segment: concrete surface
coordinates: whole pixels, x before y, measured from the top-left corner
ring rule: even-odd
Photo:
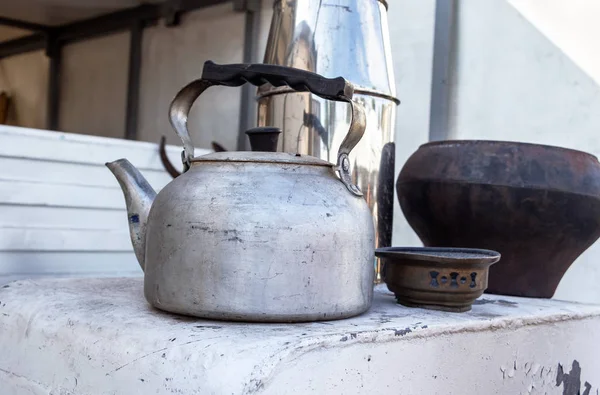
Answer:
[[[0,290],[0,386],[3,394],[300,394],[542,394],[595,394],[599,385],[600,362],[597,357],[600,351],[600,306],[557,301],[484,295],[469,313],[457,314],[405,308],[394,303],[393,297],[384,287],[378,287],[373,308],[363,316],[341,321],[290,325],[244,324],[202,320],[165,314],[151,309],[142,297],[142,279],[67,279],[12,282]]]

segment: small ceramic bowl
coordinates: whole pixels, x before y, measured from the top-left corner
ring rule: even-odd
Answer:
[[[387,247],[377,249],[374,254],[381,259],[384,267],[382,276],[389,290],[395,294],[398,302],[405,306],[455,312],[463,312],[471,310],[472,303],[484,292],[488,284],[489,267],[500,260],[500,253],[495,251],[478,249],[426,247]]]

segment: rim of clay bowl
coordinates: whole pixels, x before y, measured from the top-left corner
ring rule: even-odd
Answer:
[[[575,149],[552,145],[523,142],[504,140],[474,140],[464,139],[462,140],[459,139],[455,140],[444,140],[436,141],[425,143],[420,146],[421,147],[440,145],[465,144],[487,144],[491,145],[498,144],[505,145],[526,146],[539,147],[543,148],[569,152],[576,154],[588,156],[598,161],[598,157],[593,154]]]
[[[484,249],[466,248],[432,247],[383,247],[375,250],[375,256],[385,258],[390,258],[398,261],[389,261],[385,263],[398,263],[402,260],[425,261],[429,262],[433,261],[441,263],[451,263],[461,265],[486,264],[490,265],[499,261],[501,257],[500,253],[496,251]]]

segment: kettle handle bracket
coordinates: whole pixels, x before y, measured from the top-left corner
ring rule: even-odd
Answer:
[[[248,82],[256,86],[261,86],[268,83],[274,86],[288,86],[298,92],[310,92],[324,99],[349,103],[352,108],[352,119],[349,131],[339,147],[336,169],[339,173],[340,179],[352,193],[358,196],[363,196],[359,188],[353,183],[350,168],[349,153],[361,139],[366,129],[366,119],[364,109],[362,105],[352,100],[354,92],[354,86],[342,77],[332,78],[327,78],[308,71],[282,66],[266,64],[236,64],[220,65],[208,60],[204,65],[202,77],[190,83],[180,90],[171,103],[169,114],[171,124],[183,142],[182,160],[184,167],[184,172],[188,170],[194,157],[194,149],[187,126],[188,114],[194,102],[205,90],[214,85],[234,87],[241,86]]]
[[[360,103],[350,100],[347,102],[350,104],[352,111],[352,118],[349,131],[342,142],[338,150],[338,154],[336,170],[339,172],[340,179],[348,189],[352,193],[358,196],[363,196],[363,194],[358,187],[352,180],[352,175],[350,171],[350,162],[349,155],[352,149],[356,146],[363,136],[366,129],[366,118],[364,108]]]

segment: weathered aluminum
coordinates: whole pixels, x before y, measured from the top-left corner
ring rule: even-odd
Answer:
[[[373,292],[374,229],[372,217],[365,202],[346,178],[345,159],[364,131],[364,119],[361,106],[351,102],[351,86],[341,79],[341,94],[330,98],[350,102],[356,116],[340,151],[338,167],[314,157],[278,152],[219,152],[193,158],[193,149],[187,128],[187,114],[193,102],[207,85],[206,70],[222,67],[207,63],[202,79],[182,89],[171,105],[172,124],[184,142],[183,160],[188,169],[159,192],[148,213],[147,204],[152,194],[140,173],[124,159],[108,164],[122,186],[127,201],[132,239],[145,274],[144,293],[149,303],[162,310],[206,318],[251,321],[305,321],[338,319],[358,315],[370,308]],[[300,89],[307,89],[327,97],[327,84],[295,84],[292,75],[303,76],[307,72],[286,70],[290,75],[282,76],[283,68],[276,66],[251,66],[229,65],[224,67],[233,77],[214,78],[211,83],[237,86],[240,79],[254,82],[264,79],[286,81]],[[328,79],[316,76],[316,82],[329,83]]]
[[[132,243],[137,260],[143,271],[144,267],[146,246],[147,220],[150,210],[156,196],[156,192],[136,168],[127,159],[121,159],[113,162],[105,164],[115,176],[124,194],[128,215],[129,230]]]
[[[495,251],[477,249],[457,248],[405,247],[388,247],[376,250],[376,256],[382,258],[384,265],[384,271],[383,276],[389,290],[395,293],[398,303],[410,307],[414,307],[453,312],[463,312],[471,310],[472,303],[487,289],[489,267],[500,260],[500,254]]]
[[[276,87],[285,86],[299,92],[310,92],[326,100],[344,102],[350,105],[350,122],[348,130],[338,148],[336,169],[339,173],[340,179],[353,194],[362,196],[361,190],[355,185],[351,172],[349,158],[350,151],[358,144],[364,134],[366,127],[365,111],[362,105],[352,100],[354,92],[354,86],[342,77],[329,79],[313,73],[298,69],[273,65],[257,64],[242,64],[218,65],[211,61],[207,61],[204,66],[203,77],[190,83],[180,90],[172,102],[170,109],[170,120],[171,124],[183,142],[182,159],[185,171],[189,170],[190,164],[194,157],[194,149],[187,126],[188,114],[194,102],[205,90],[214,85],[233,86],[241,86],[247,82],[260,87],[268,83]]]
[[[394,140],[394,130],[396,106],[399,102],[396,95],[387,22],[387,3],[375,0],[335,0],[324,2],[308,0],[274,1],[274,10],[264,59],[264,63],[299,68],[330,77],[341,75],[355,86],[354,101],[361,103],[366,110],[367,128],[365,135],[349,157],[349,164],[354,177],[354,183],[360,187],[369,206],[376,224],[377,246],[388,246],[391,239],[393,212],[393,205],[381,201],[388,198],[377,193],[381,190],[393,190],[393,180],[379,177],[379,172],[393,173],[393,156],[382,155],[385,146]],[[258,89],[258,126],[272,125],[282,129],[278,150],[315,156],[335,163],[338,153],[337,149],[349,126],[351,117],[350,109],[342,103],[328,102],[311,93],[298,93],[286,87],[275,87],[265,84]],[[378,184],[384,180],[391,183],[383,188]]]
[[[449,140],[422,145],[407,161],[401,171],[396,185],[400,205],[409,223],[426,246],[473,247],[495,250],[502,254],[502,261],[491,267],[488,293],[532,297],[552,297],[563,275],[575,260],[600,237],[600,164],[596,157],[587,153],[559,147],[503,141]]]

